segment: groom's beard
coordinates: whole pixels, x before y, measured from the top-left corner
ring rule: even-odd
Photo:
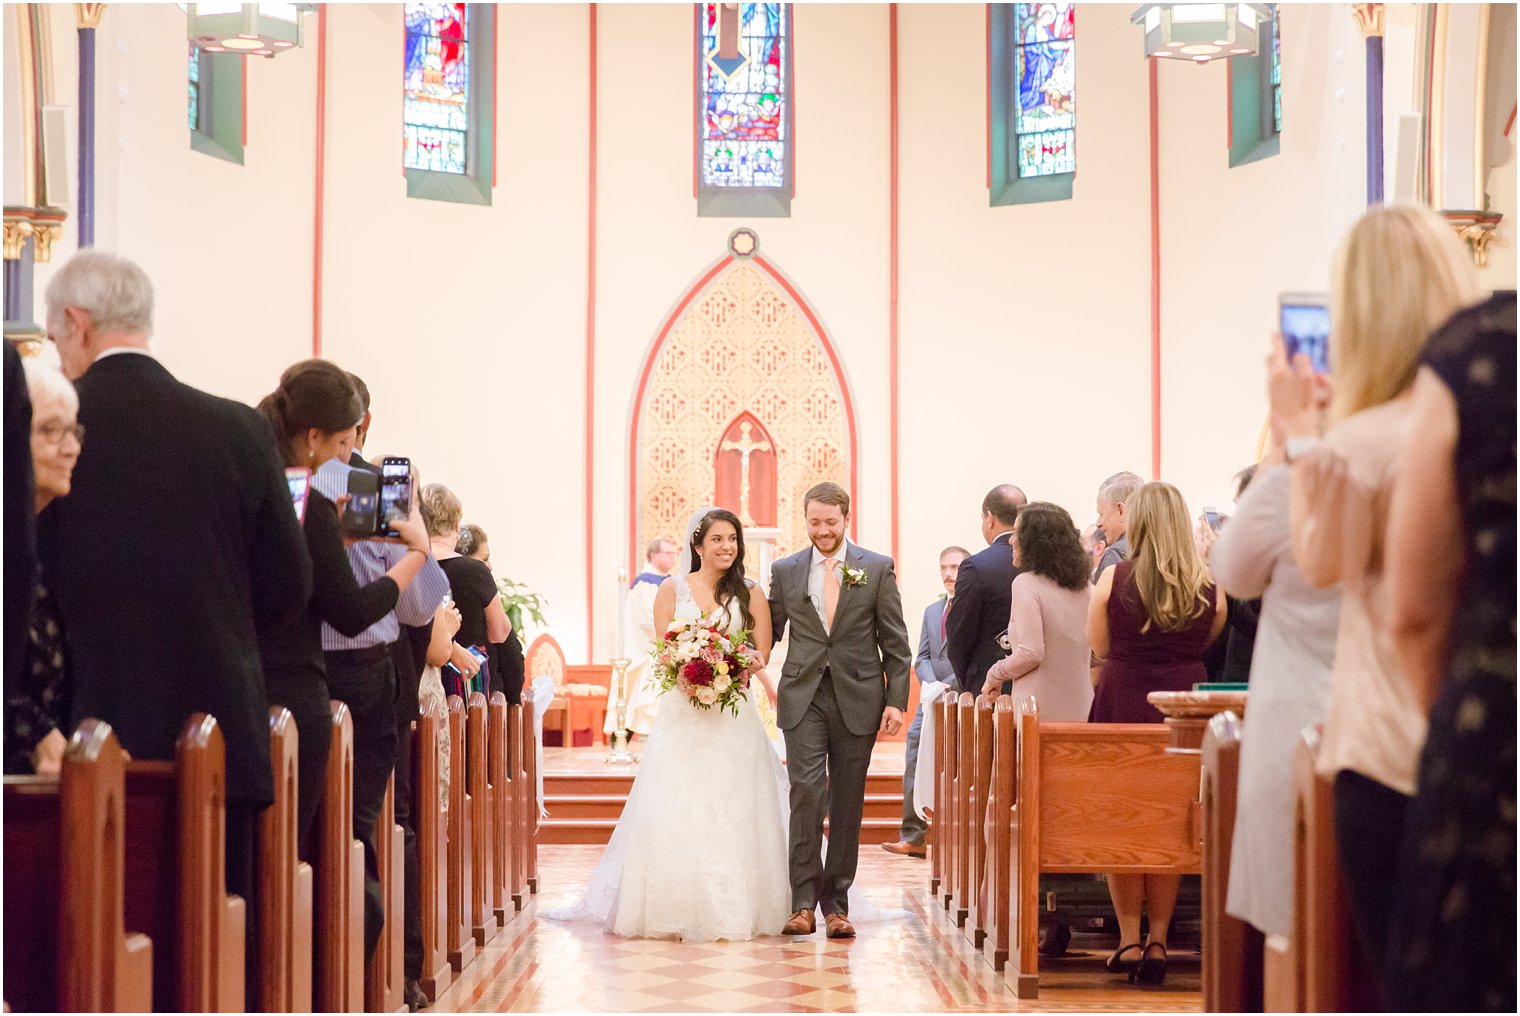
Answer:
[[[831,545],[826,546],[818,539],[814,539],[810,541],[813,547],[826,557],[830,556],[839,549],[843,541],[843,536],[834,538]]]

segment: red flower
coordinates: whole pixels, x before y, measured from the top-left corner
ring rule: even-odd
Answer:
[[[711,685],[714,679],[714,669],[711,664],[704,660],[697,659],[685,665],[682,672],[687,681],[694,685],[703,686]]]

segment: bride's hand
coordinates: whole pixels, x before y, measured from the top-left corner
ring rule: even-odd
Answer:
[[[754,679],[764,686],[772,703],[777,702],[777,688],[764,667],[753,669],[746,672],[746,676]]]

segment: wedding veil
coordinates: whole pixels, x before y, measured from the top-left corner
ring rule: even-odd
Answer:
[[[721,510],[716,506],[707,506],[699,509],[691,516],[686,527],[680,561],[678,565],[676,574],[683,578],[693,571],[694,554],[692,548],[693,539],[703,519],[711,512]]]

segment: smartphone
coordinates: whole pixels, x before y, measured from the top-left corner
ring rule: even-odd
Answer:
[[[1279,297],[1280,317],[1280,330],[1286,353],[1290,361],[1298,354],[1307,355],[1316,374],[1329,374],[1328,343],[1330,331],[1330,316],[1327,296],[1320,294],[1283,293]]]
[[[349,473],[347,487],[349,501],[343,515],[342,530],[347,534],[363,538],[370,538],[376,535],[379,506],[380,477],[367,469],[355,469]]]
[[[298,523],[304,522],[304,514],[312,480],[312,471],[304,467],[289,467],[285,471],[288,486]]]
[[[1203,514],[1206,522],[1213,531],[1217,533],[1221,530],[1222,524],[1222,518],[1219,512],[1215,508],[1206,506],[1203,509]]]
[[[380,486],[380,497],[379,534],[386,536],[398,536],[393,527],[396,521],[404,520],[411,515],[412,490],[411,467],[409,457],[387,456],[382,460]]]

